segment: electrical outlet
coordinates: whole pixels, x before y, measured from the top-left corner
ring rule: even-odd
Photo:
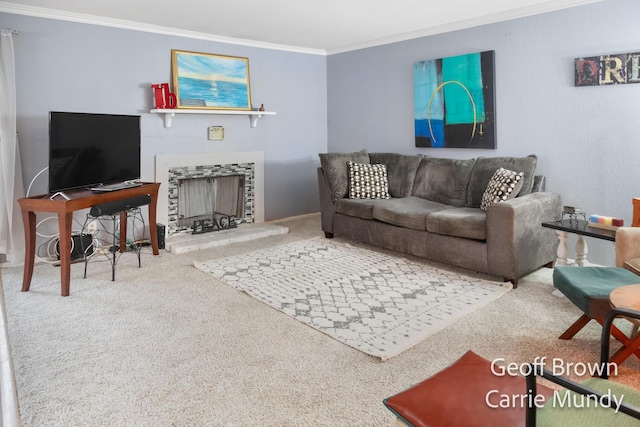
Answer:
[[[95,234],[97,231],[97,220],[93,220],[88,223],[86,228],[89,234]]]

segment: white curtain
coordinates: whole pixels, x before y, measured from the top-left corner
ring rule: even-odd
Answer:
[[[24,260],[24,237],[20,209],[17,200],[24,196],[24,189],[16,126],[16,103],[15,70],[13,35],[12,30],[0,30],[0,175],[2,179],[0,183],[0,254],[5,254],[7,262],[11,265],[21,264]]]

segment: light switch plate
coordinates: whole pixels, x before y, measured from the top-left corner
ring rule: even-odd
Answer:
[[[224,127],[220,126],[212,126],[208,128],[208,139],[211,140],[223,140],[224,138]]]

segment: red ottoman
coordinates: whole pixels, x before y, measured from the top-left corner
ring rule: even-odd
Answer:
[[[439,427],[480,426],[494,427],[525,426],[526,416],[526,409],[528,405],[526,381],[523,376],[508,374],[500,375],[503,365],[499,364],[492,370],[492,363],[469,350],[457,361],[435,375],[408,389],[388,398],[382,402],[402,421],[409,426],[435,426]],[[552,389],[539,384],[537,388],[539,407],[554,393]]]

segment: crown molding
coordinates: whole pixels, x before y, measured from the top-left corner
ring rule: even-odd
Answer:
[[[131,21],[103,17],[31,6],[21,5],[14,3],[0,1],[0,12],[50,19],[102,26],[173,36],[189,38],[236,45],[316,55],[326,55],[326,50],[308,48],[229,37],[206,33],[197,32]]]
[[[528,7],[517,8],[503,12],[466,20],[458,21],[414,31],[368,41],[339,48],[327,50],[327,55],[332,55],[389,44],[460,30],[501,22],[512,20],[555,11],[605,1],[603,0],[557,0],[543,3]]]
[[[399,42],[459,30],[531,16],[604,1],[605,0],[555,0],[527,7],[515,8],[511,10],[467,20],[463,20],[400,34],[376,39],[332,49],[318,49],[264,42],[185,30],[137,22],[69,12],[46,8],[23,5],[4,1],[0,1],[0,12],[73,22],[96,25],[173,36],[189,38],[229,44],[298,53],[327,56]]]

